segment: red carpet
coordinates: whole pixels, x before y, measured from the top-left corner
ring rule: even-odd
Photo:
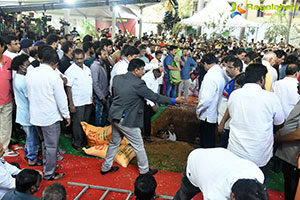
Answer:
[[[74,199],[83,188],[83,187],[67,185],[67,182],[73,182],[117,188],[129,190],[133,190],[135,180],[138,175],[138,170],[137,166],[130,165],[126,168],[122,168],[117,172],[104,175],[100,175],[100,168],[103,160],[70,155],[64,155],[64,160],[57,162],[61,165],[57,172],[63,172],[67,175],[60,181],[66,188],[68,196],[68,200]],[[155,176],[158,185],[156,192],[158,194],[172,196],[180,188],[181,175],[180,173],[176,173],[164,171],[160,171]],[[90,200],[99,199],[104,192],[96,189],[88,189],[80,199],[85,200]],[[17,150],[20,152],[20,156],[16,157],[5,157],[6,161],[11,162],[18,162],[22,168],[31,168],[33,167],[28,167],[27,162],[24,158],[24,150]],[[110,192],[105,199],[113,199],[120,200],[125,199],[127,195],[118,193]],[[282,193],[275,191],[269,191],[270,200],[279,200],[284,198]],[[50,185],[54,181],[43,181],[41,188],[34,196],[41,197],[42,192],[46,186]],[[198,200],[202,199],[202,195],[200,194],[193,199]],[[34,167],[34,168],[42,171],[42,167]]]

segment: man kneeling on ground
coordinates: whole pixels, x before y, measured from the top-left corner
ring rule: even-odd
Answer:
[[[188,200],[193,198],[197,194],[201,192],[203,193],[204,200],[225,200],[229,199],[234,200],[268,200],[268,194],[265,187],[262,183],[264,182],[264,176],[261,170],[252,162],[241,158],[235,155],[226,149],[220,148],[212,148],[210,149],[197,149],[191,152],[188,157],[186,169],[184,170],[181,183],[181,187],[174,196],[174,200]]]
[[[39,198],[32,196],[32,195],[40,189],[42,179],[42,175],[38,171],[31,169],[23,169],[16,177],[16,189],[8,191],[1,200],[38,200]]]

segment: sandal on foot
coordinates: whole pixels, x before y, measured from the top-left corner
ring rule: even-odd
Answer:
[[[37,159],[33,161],[29,161],[28,159],[28,165],[31,166],[42,166],[43,165],[42,160],[38,159]]]
[[[45,181],[49,181],[58,180],[62,179],[65,175],[66,174],[62,173],[55,172],[54,175],[53,175],[48,179],[46,179],[44,178]]]

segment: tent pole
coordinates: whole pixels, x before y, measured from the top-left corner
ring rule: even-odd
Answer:
[[[121,21],[122,27],[123,25],[124,32],[125,34],[128,33],[123,21],[123,19],[120,14],[120,12],[118,12],[118,15]]]
[[[239,40],[242,41],[240,40],[244,39],[245,33],[245,27],[240,27],[240,33]],[[244,17],[247,21],[248,13],[249,12],[246,12],[244,16]],[[245,1],[246,6],[248,1],[246,0],[245,0]]]
[[[204,0],[198,0],[197,12],[198,12],[204,8]],[[198,26],[197,28],[197,32],[196,35],[200,35],[201,33],[202,26]]]
[[[64,20],[68,22],[70,21],[70,9],[65,9],[64,12]],[[64,26],[64,34],[70,33],[70,27],[68,26]]]
[[[145,7],[141,6],[138,8],[140,8],[140,12],[139,25],[139,38],[143,37],[142,36],[142,25],[143,21],[142,23],[143,9]]]
[[[115,10],[112,6],[111,8],[112,10],[112,41],[115,37],[116,29],[116,15]]]
[[[291,4],[292,3],[294,7],[294,10],[293,8],[292,13],[290,13],[288,24],[288,34],[286,39],[286,43],[289,44],[290,36],[290,31],[292,24],[292,20],[294,17],[296,10],[296,8],[297,0],[292,0]]]
[[[256,27],[256,30],[255,41],[257,41],[258,29],[260,27]]]

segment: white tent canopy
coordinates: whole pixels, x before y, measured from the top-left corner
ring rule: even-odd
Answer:
[[[239,15],[237,15],[233,18],[230,18],[230,16],[226,24],[226,26],[233,27],[258,27],[259,25],[258,23],[251,21],[247,20],[243,17]]]
[[[214,23],[218,25],[223,25],[225,21],[227,19],[226,26],[235,27],[256,27],[260,24],[247,20],[241,16],[238,15],[233,18],[230,18],[231,11],[231,7],[226,0],[213,0],[203,9],[191,17],[186,19],[184,19],[180,22],[183,24],[194,26],[200,26],[211,23]]]

